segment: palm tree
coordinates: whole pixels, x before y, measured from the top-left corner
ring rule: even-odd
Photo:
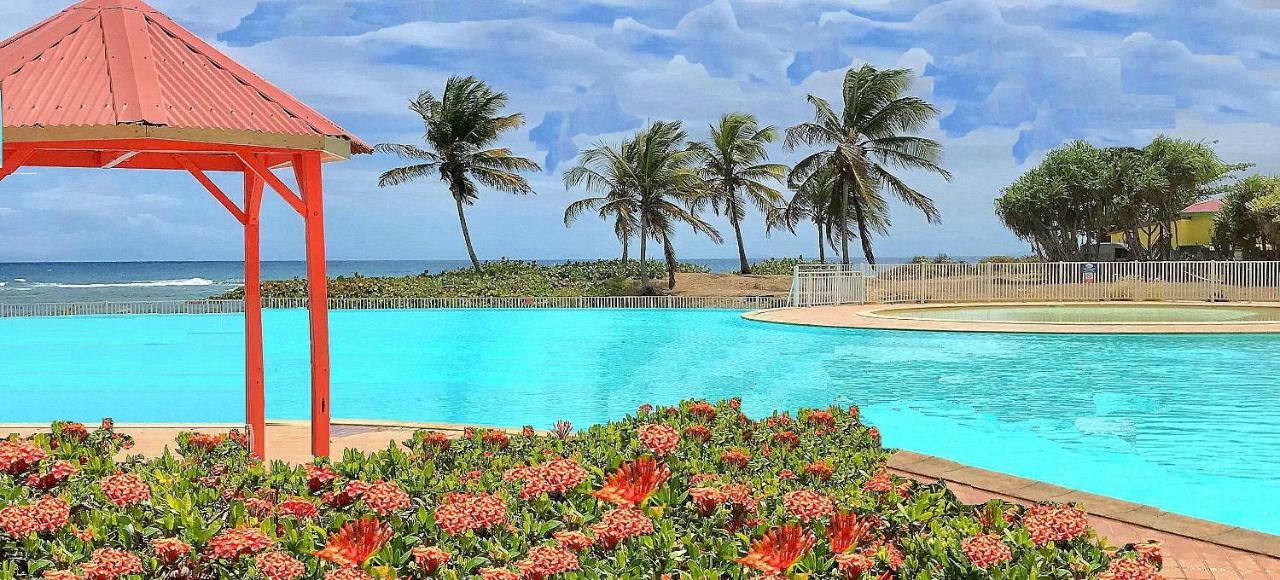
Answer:
[[[849,220],[836,219],[842,201],[835,195],[835,181],[830,170],[801,183],[792,197],[782,209],[770,217],[768,224],[769,230],[785,228],[794,234],[796,228],[802,220],[808,219],[814,224],[817,236],[819,262],[826,263],[826,247],[836,250],[841,237],[840,226],[849,224]],[[877,192],[868,198],[863,208],[869,229],[882,235],[887,233],[890,224],[887,203]],[[857,236],[847,229],[844,233],[850,236]],[[856,223],[856,214],[850,216]]]
[[[477,198],[477,182],[488,187],[515,194],[534,194],[527,180],[517,172],[541,170],[538,164],[526,158],[513,155],[508,148],[489,148],[506,131],[520,127],[525,122],[522,114],[499,115],[509,99],[505,93],[494,91],[485,83],[471,76],[464,77],[454,76],[448,79],[441,97],[437,99],[430,91],[423,91],[409,105],[411,110],[421,116],[426,130],[424,138],[427,148],[400,144],[380,144],[376,148],[379,152],[394,154],[415,164],[389,170],[380,176],[379,187],[394,186],[433,176],[446,183],[455,202],[464,242],[473,267],[478,271],[481,265],[475,253],[465,215],[465,206],[474,204]]]
[[[911,72],[904,69],[879,70],[869,65],[846,72],[842,88],[843,107],[838,115],[824,99],[809,94],[808,99],[815,109],[815,120],[790,127],[786,132],[785,146],[790,150],[803,145],[829,148],[807,156],[794,167],[787,180],[796,190],[826,170],[833,174],[837,210],[833,213],[842,224],[839,228],[843,264],[850,264],[848,241],[852,232],[847,220],[853,216],[866,260],[875,265],[870,233],[874,228],[873,217],[867,211],[886,190],[908,205],[919,209],[930,223],[938,223],[940,216],[932,200],[904,183],[890,169],[920,169],[939,174],[949,180],[951,175],[940,166],[941,145],[930,139],[907,134],[920,130],[938,115],[937,108],[917,97],[904,95],[911,82]]]
[[[583,214],[590,211],[597,212],[601,219],[614,218],[614,230],[622,246],[622,261],[628,261],[630,240],[639,229],[638,218],[638,200],[633,166],[623,153],[605,144],[598,144],[580,154],[580,164],[571,168],[564,173],[563,177],[566,188],[581,187],[602,194],[573,202],[565,210],[564,221],[567,228]]]
[[[691,145],[701,164],[699,171],[708,193],[705,198],[718,215],[723,210],[734,230],[738,248],[741,274],[751,274],[741,231],[741,223],[746,217],[747,204],[754,205],[766,214],[766,221],[784,201],[781,193],[763,183],[768,180],[782,181],[788,169],[784,165],[764,162],[769,157],[765,146],[776,139],[778,131],[772,126],[760,127],[757,118],[747,113],[732,113],[722,116],[717,125],[711,125],[709,140]]]

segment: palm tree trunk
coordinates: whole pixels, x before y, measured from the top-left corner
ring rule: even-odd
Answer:
[[[642,294],[648,295],[652,293],[652,289],[651,284],[647,270],[647,255],[648,223],[644,216],[642,216],[640,226],[640,249],[639,251],[640,271],[642,286]]]
[[[621,261],[624,263],[628,262],[629,258],[629,241],[630,237],[628,236],[621,239],[622,250]]]
[[[667,267],[668,277],[668,290],[673,290],[676,285],[676,256],[673,248],[667,235],[664,233],[662,239],[663,243],[664,255]]]
[[[464,205],[462,199],[455,196],[457,211],[463,237],[468,254],[473,267],[477,271],[481,271],[481,266],[475,253],[465,216]]]
[[[841,239],[842,257],[842,264],[847,265],[851,264],[850,260],[848,238],[849,231],[848,214],[848,205],[850,200],[849,185],[845,181],[842,185],[842,200],[840,208]]]
[[[739,221],[732,213],[730,217],[731,224],[734,228],[738,249],[740,261],[740,274],[751,274],[751,268],[747,258]]]
[[[825,226],[824,221],[820,219],[815,221],[817,231],[818,249],[819,263],[826,263],[825,252],[824,227]]]
[[[853,205],[858,226],[860,239],[865,257],[870,265],[874,266],[876,262],[873,252],[870,237],[863,206],[860,197],[853,200]],[[846,255],[845,264],[849,264],[846,244]]]

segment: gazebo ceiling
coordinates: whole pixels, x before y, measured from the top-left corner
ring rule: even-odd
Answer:
[[[108,149],[130,150],[129,143],[165,141],[181,142],[188,155],[220,152],[246,146],[282,154],[295,151],[322,151],[328,160],[345,159],[353,153],[371,153],[370,146],[319,113],[229,58],[160,12],[139,0],[85,0],[0,43],[0,88],[3,92],[4,144],[39,143],[41,148],[59,149],[59,165],[79,155],[99,155],[98,159],[84,159],[85,167],[116,154]],[[165,148],[147,147],[131,165],[144,168],[146,157]],[[92,141],[104,144],[91,150],[74,145]],[[36,154],[28,163],[41,164],[42,154]]]

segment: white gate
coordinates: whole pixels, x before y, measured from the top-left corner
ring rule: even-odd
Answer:
[[[790,302],[791,306],[814,306],[848,304],[862,304],[865,300],[866,292],[864,275],[861,271],[849,266],[818,264],[816,265],[799,265],[794,268]]]

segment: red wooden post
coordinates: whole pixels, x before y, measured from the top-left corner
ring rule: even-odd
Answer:
[[[305,206],[305,228],[312,366],[311,381],[311,419],[312,455],[328,457],[330,450],[330,378],[326,259],[324,235],[323,189],[321,160],[318,154],[309,153],[294,156],[293,166]]]
[[[265,393],[263,350],[260,246],[260,225],[259,218],[264,186],[263,180],[247,170],[244,174],[244,210],[246,217],[244,228],[245,295],[244,299],[246,332],[245,337],[246,354],[245,381],[246,420],[250,433],[250,449],[253,456],[261,460],[266,458]]]

